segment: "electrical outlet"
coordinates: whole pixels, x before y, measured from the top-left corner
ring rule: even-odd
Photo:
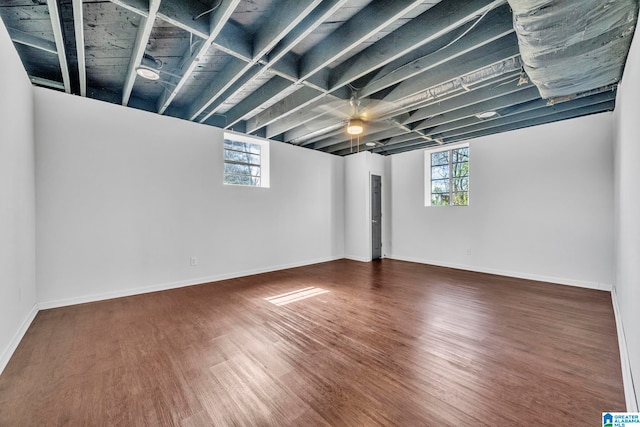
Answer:
[[[191,257],[190,260],[190,266],[196,266],[197,264],[197,257]]]

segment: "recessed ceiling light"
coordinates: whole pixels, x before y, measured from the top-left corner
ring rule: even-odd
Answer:
[[[483,112],[476,114],[476,117],[480,119],[487,119],[496,116],[498,113],[494,111],[485,111],[487,112]]]
[[[376,142],[367,142],[364,144],[368,147],[375,147],[377,145]]]
[[[144,67],[139,67],[136,69],[136,73],[140,76],[146,79],[151,80],[158,80],[160,77],[158,72],[152,69]]]

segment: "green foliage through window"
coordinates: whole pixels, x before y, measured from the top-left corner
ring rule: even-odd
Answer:
[[[230,184],[252,186],[260,187],[261,173],[261,146],[258,144],[254,144],[224,139],[224,184]]]
[[[456,149],[445,151],[436,152],[431,154],[431,205],[436,206],[451,205],[464,206],[468,205],[469,197],[469,147],[462,147]]]

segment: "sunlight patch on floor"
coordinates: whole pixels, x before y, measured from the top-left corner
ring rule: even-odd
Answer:
[[[281,306],[308,298],[323,294],[330,291],[319,288],[311,287],[305,288],[293,291],[270,297],[264,299],[276,305]]]

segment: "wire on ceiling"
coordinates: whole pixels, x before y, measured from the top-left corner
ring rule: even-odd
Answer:
[[[431,56],[449,47],[460,40],[475,28],[486,16],[494,8],[489,8],[466,30],[452,41],[434,51],[413,60],[391,71],[383,76],[377,78],[368,83],[375,82],[387,76],[397,72],[415,63]]]
[[[192,18],[194,21],[205,15],[206,15],[216,10],[221,5],[222,1],[223,0],[219,0],[215,6],[214,6],[210,9]]]

